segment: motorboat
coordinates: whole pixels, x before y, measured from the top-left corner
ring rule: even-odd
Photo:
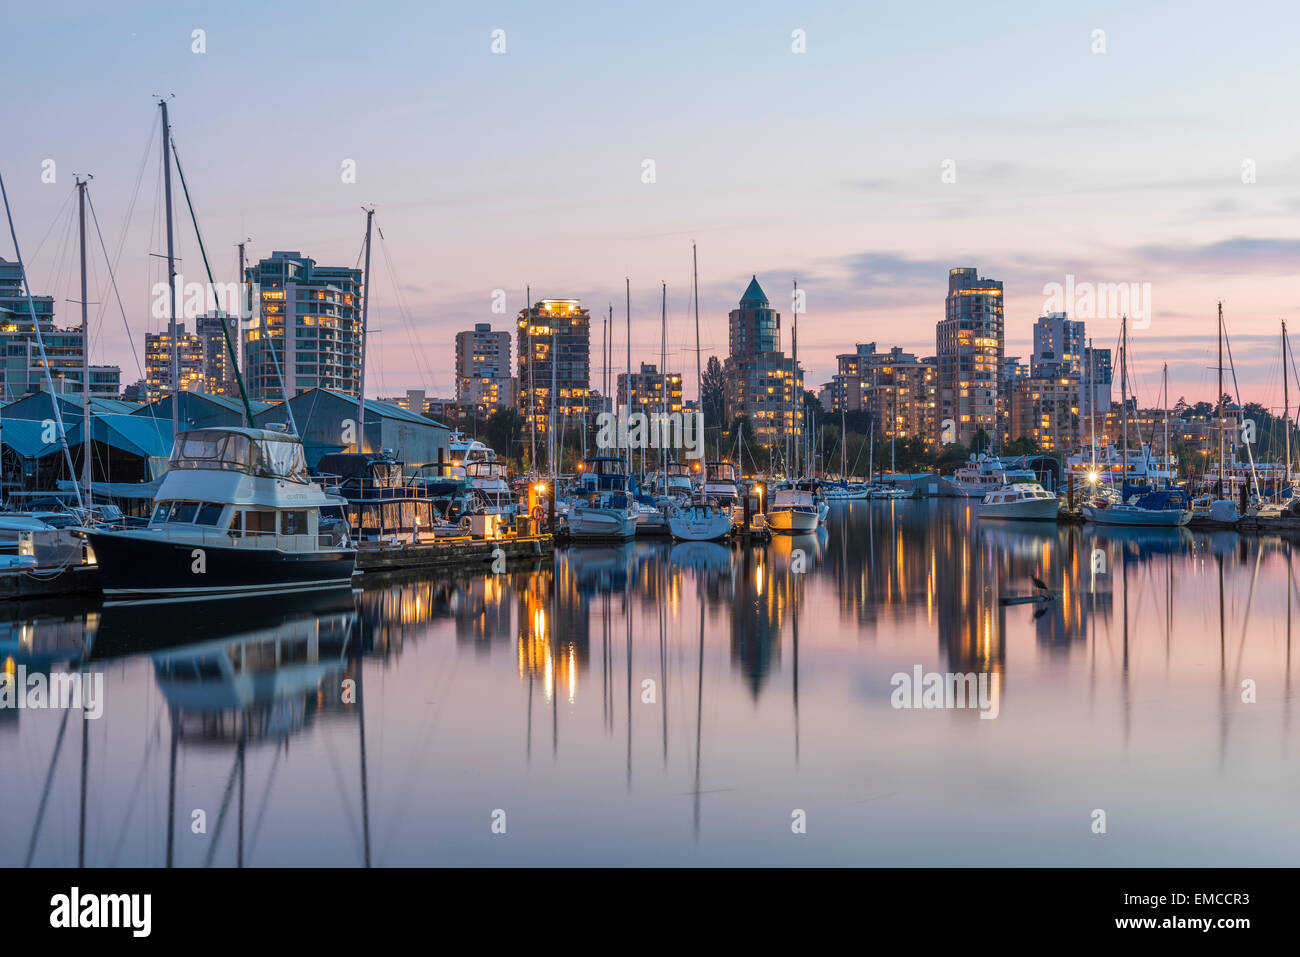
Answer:
[[[630,488],[623,458],[615,456],[598,456],[584,460],[582,475],[569,500],[569,508],[566,521],[570,536],[576,540],[625,541],[634,537],[636,533],[640,510]]]
[[[815,531],[820,523],[819,512],[811,484],[807,482],[782,482],[773,487],[770,501],[766,509],[766,523],[768,528],[775,532],[796,534]]]
[[[716,541],[724,538],[730,534],[733,528],[733,523],[730,511],[705,497],[697,497],[688,504],[673,507],[669,512],[669,525],[673,538],[685,541]]]
[[[356,553],[346,523],[328,520],[348,503],[341,497],[328,494],[308,473],[302,439],[284,432],[251,428],[211,427],[178,434],[149,525],[130,529],[89,528],[85,532],[98,560],[104,594],[121,598],[220,596],[349,586],[355,569]]]
[[[1130,494],[1128,485],[1119,501],[1110,496],[1097,496],[1084,503],[1082,509],[1085,520],[1098,525],[1121,526],[1175,527],[1188,525],[1193,514],[1182,489],[1146,489],[1136,494]]]
[[[1018,482],[987,493],[977,508],[978,517],[988,519],[1037,520],[1056,520],[1059,512],[1059,499],[1036,482]]]
[[[989,493],[1006,485],[1024,482],[1037,482],[1037,476],[1029,469],[1020,464],[1004,462],[999,456],[982,453],[978,455],[972,454],[965,466],[956,470],[950,483],[959,496],[982,498]]]

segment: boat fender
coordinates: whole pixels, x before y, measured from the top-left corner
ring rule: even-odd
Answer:
[[[467,531],[471,528],[471,519],[467,514],[466,516],[462,516],[458,524],[460,529]]]

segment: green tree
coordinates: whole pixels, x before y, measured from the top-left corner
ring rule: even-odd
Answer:
[[[717,356],[710,356],[701,374],[701,410],[704,414],[706,424],[712,423],[715,427],[723,422],[725,410],[725,383],[722,365]]]
[[[522,447],[516,447],[523,430],[523,417],[516,408],[502,408],[494,411],[483,426],[483,434],[485,443],[500,455],[516,465],[522,460]]]

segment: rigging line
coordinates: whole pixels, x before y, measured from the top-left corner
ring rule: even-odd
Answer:
[[[125,247],[126,240],[140,194],[144,174],[153,148],[154,132],[161,121],[159,116],[155,115],[145,151],[142,155],[126,211],[115,255],[110,260],[105,253],[106,260],[111,276],[118,266]],[[100,296],[100,314],[97,323],[107,310],[106,298],[101,291]],[[101,235],[101,247],[104,245]],[[89,201],[89,191],[87,197]]]
[[[284,748],[276,746],[275,755],[268,777],[266,787],[256,821],[255,820],[253,831],[248,843],[248,854],[250,855],[258,837],[264,816],[268,806],[271,792],[280,763],[281,757],[286,752]]]
[[[84,508],[80,485],[77,479],[64,427],[61,409],[54,388],[40,323],[37,316],[31,292],[30,283],[20,251],[12,214],[2,176],[0,176],[0,194],[3,198],[14,251],[19,267],[20,275],[37,340],[42,362],[52,395],[51,404],[57,427],[59,441],[73,486],[76,495],[78,508]]]
[[[31,256],[31,261],[36,262],[39,258],[42,248],[57,224],[68,221],[64,219],[68,207],[76,193],[75,186],[69,193],[61,207],[57,210],[55,215],[41,240],[35,248]]]
[[[376,223],[386,267],[393,286],[397,308],[402,319],[417,366],[417,371],[431,388],[434,384],[430,366],[425,360],[422,350],[417,343],[414,334],[412,322],[402,294],[390,252],[381,226]]]
[[[1229,338],[1225,327],[1223,333],[1225,347],[1228,355],[1234,390],[1239,408],[1244,418],[1244,406],[1241,400]],[[1262,498],[1255,466],[1251,442],[1246,444],[1248,459],[1251,469],[1251,477],[1256,496]]]
[[[131,342],[131,329],[120,296],[112,266],[108,266],[111,287],[119,307],[128,342]],[[87,204],[91,213],[91,218],[106,261],[108,257],[102,234],[91,198],[87,189]],[[160,445],[164,443],[157,417],[154,402],[148,404],[150,418],[153,422]],[[140,378],[145,380],[145,374],[141,365],[139,355],[132,344],[131,351]]]
[[[210,289],[215,289],[215,283],[193,205],[174,140],[172,135],[171,140],[171,154],[178,173],[207,275]],[[255,419],[238,366],[238,362],[225,312],[218,303],[216,310],[221,322],[224,339],[247,418],[247,423],[250,428],[255,426]],[[174,401],[179,401],[180,383],[176,381],[173,385]],[[174,315],[171,322],[176,323]]]

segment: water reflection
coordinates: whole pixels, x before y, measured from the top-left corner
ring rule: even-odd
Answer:
[[[50,603],[1,609],[0,658],[12,676],[104,672],[108,685],[105,717],[89,722],[68,711],[0,709],[0,756],[15,783],[0,825],[0,864],[43,864],[700,863],[789,862],[788,808],[812,806],[840,835],[810,830],[798,860],[811,863],[1190,863],[1189,847],[1247,863],[1270,863],[1293,850],[1269,835],[1300,791],[1293,768],[1291,620],[1296,596],[1289,541],[1221,533],[979,522],[966,502],[841,502],[826,529],[757,546],[655,542],[561,550],[554,561],[520,563],[500,576],[475,572],[371,580],[358,592],[165,606]],[[928,714],[890,708],[890,675],[914,668],[999,676],[999,719],[983,722],[970,709]],[[1148,826],[1115,857],[1078,838],[1065,818],[1105,800]],[[1234,813],[1227,838],[1206,839],[1195,816],[1211,806]],[[486,814],[507,808],[517,840],[492,843]],[[1057,600],[1015,603],[1034,594],[1039,579]],[[193,832],[194,811],[205,811],[206,830]],[[962,819],[984,822],[974,839]],[[315,840],[325,828],[347,840]]]

